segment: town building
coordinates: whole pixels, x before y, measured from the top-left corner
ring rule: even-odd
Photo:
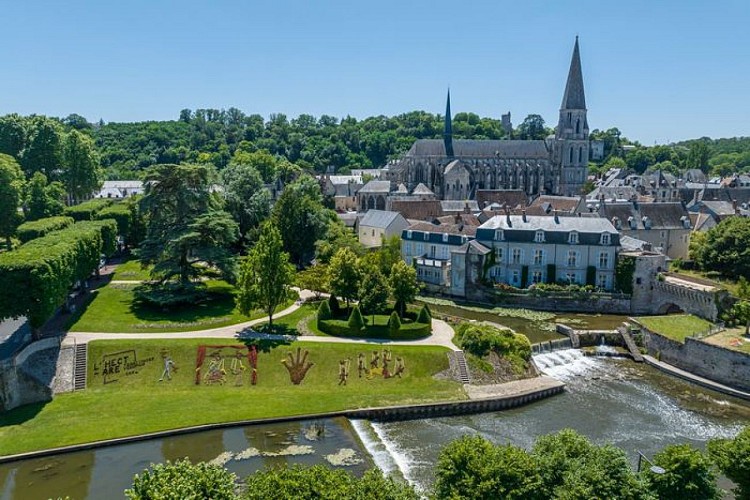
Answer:
[[[402,230],[410,225],[400,213],[380,210],[369,210],[358,223],[358,238],[361,244],[367,248],[381,247],[383,241],[393,236],[397,236],[401,234]]]
[[[94,198],[126,198],[142,194],[144,191],[144,186],[142,181],[136,180],[119,180],[117,181],[104,181],[100,190],[93,195]]]

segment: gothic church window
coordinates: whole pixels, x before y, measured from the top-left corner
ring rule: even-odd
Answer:
[[[573,163],[573,157],[574,153],[573,148],[572,146],[569,151],[569,163]]]
[[[582,152],[583,148],[581,147],[579,147],[578,154],[578,162],[581,163],[582,161],[582,156],[583,158]]]

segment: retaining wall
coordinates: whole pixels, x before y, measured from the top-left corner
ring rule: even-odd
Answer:
[[[694,374],[743,391],[750,391],[750,355],[737,351],[706,343],[689,337],[685,339],[684,344],[649,330],[638,323],[644,334],[644,343],[650,355],[659,360]]]
[[[631,314],[631,302],[629,298],[590,298],[578,299],[555,297],[536,297],[529,295],[493,295],[491,299],[494,305],[511,306],[536,310],[567,312],[598,313],[605,311],[610,314]]]
[[[52,391],[50,387],[37,380],[26,372],[34,367],[25,370],[24,364],[30,356],[44,350],[57,348],[59,344],[58,338],[47,338],[30,344],[12,358],[0,364],[0,412],[7,411],[23,405],[48,401],[52,400]]]

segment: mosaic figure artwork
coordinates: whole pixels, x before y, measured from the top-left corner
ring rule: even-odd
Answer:
[[[93,377],[101,376],[104,385],[116,382],[122,378],[137,375],[148,363],[153,362],[155,358],[153,356],[139,359],[135,348],[127,350],[103,354],[100,360],[94,363],[93,368]]]
[[[307,360],[309,353],[306,349],[302,354],[302,349],[298,347],[296,353],[296,357],[294,357],[290,351],[287,355],[287,358],[282,360],[281,363],[285,366],[289,373],[291,382],[295,385],[299,385],[305,377],[308,371],[315,364]]]
[[[350,359],[346,359],[339,362],[339,385],[346,385],[348,380],[350,365]]]
[[[197,350],[195,376],[195,385],[224,385],[229,382],[238,387],[243,386],[247,381],[251,385],[257,385],[257,351],[255,346],[233,345],[200,345]],[[249,368],[249,380],[245,379]]]
[[[381,377],[387,379],[396,377],[401,378],[405,372],[405,362],[403,357],[399,356],[395,356],[395,364],[392,351],[386,348],[381,351],[372,351],[370,358],[370,366],[368,370],[365,365],[365,353],[359,353],[357,365],[358,375],[360,378],[364,375],[366,379],[370,380],[377,377]],[[341,367],[338,374],[341,378]],[[341,381],[338,385],[346,385],[341,383]]]
[[[159,382],[166,380],[171,381],[172,377],[172,373],[177,371],[177,367],[166,349],[162,349],[160,352],[163,364],[163,369]]]

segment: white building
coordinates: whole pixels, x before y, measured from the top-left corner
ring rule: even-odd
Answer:
[[[382,245],[383,240],[400,234],[409,224],[400,213],[380,210],[369,210],[360,221],[358,227],[358,238],[361,244],[369,248],[378,247]]]

